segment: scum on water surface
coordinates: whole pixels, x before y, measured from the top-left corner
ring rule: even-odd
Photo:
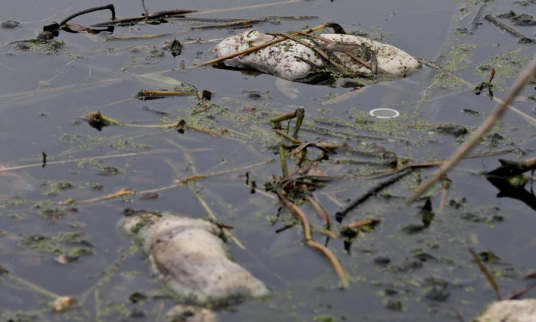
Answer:
[[[472,319],[495,297],[466,248],[471,245],[490,269],[504,296],[530,284],[524,276],[534,270],[532,237],[534,198],[525,179],[515,178],[522,186],[487,181],[480,173],[498,167],[497,159],[529,158],[534,150],[533,128],[512,112],[493,128],[473,155],[426,195],[430,198],[407,206],[404,199],[430,174],[426,168],[445,158],[467,138],[494,107],[486,95],[478,96],[444,74],[426,66],[402,80],[370,85],[356,90],[288,83],[284,85],[298,94],[294,100],[281,93],[271,75],[194,67],[212,58],[210,48],[223,38],[243,32],[230,29],[189,29],[220,22],[170,20],[160,25],[143,24],[143,20],[130,28],[116,27],[113,35],[70,34],[62,30],[53,49],[34,43],[1,46],[0,68],[2,72],[0,139],[2,146],[0,182],[11,188],[0,196],[1,319],[18,321],[54,318],[62,320],[92,319],[105,321],[143,317],[161,319],[174,304],[131,240],[122,234],[117,222],[141,209],[171,211],[198,218],[213,216],[233,234],[227,236],[233,258],[269,286],[273,294],[268,299],[231,303],[213,308],[220,320],[333,320],[410,321]],[[421,1],[417,11],[413,0],[385,6],[375,2],[349,3],[318,1],[280,4],[251,1],[261,7],[215,13],[207,17],[228,18],[311,14],[337,21],[352,32],[373,34],[414,55],[435,61],[476,86],[489,78],[490,68],[495,69],[495,95],[500,97],[532,54],[533,45],[521,44],[481,18],[471,34],[459,33],[460,28],[470,28],[481,7],[484,15],[529,10],[510,2],[468,1]],[[328,259],[308,246],[299,219],[280,204],[277,194],[265,191],[265,184],[283,192],[310,220],[312,239],[331,251],[345,270],[350,288],[340,291],[338,277]],[[80,7],[65,13],[45,8],[29,12],[14,4],[9,19],[27,22],[1,33],[11,41],[33,37],[47,16],[59,21]],[[325,22],[321,17],[308,21],[281,19],[277,25],[266,19],[254,28],[268,33],[295,30]],[[189,91],[197,95],[140,101],[135,94],[144,91]],[[85,116],[96,111],[122,124],[103,127],[101,133],[86,125]],[[55,299],[51,295],[73,295],[79,304],[59,315],[47,305]],[[297,122],[293,117],[280,122],[275,130],[270,120],[296,111],[302,105],[306,113],[295,143],[292,136]],[[527,87],[515,106],[531,116],[533,87]],[[142,8],[117,2],[118,17],[137,16]],[[174,58],[163,46],[175,37],[184,45],[182,54]],[[400,117],[379,120],[368,113],[381,108],[399,111]],[[72,20],[87,26],[107,20],[107,12]],[[335,215],[360,198],[365,199],[337,222]],[[329,229],[315,206],[306,197],[313,197],[329,216]],[[282,178],[281,151],[286,158],[288,178]],[[216,3],[198,1],[195,9],[212,8]],[[409,173],[388,185],[388,181],[406,168]],[[204,89],[213,93],[210,101],[198,96]],[[246,246],[246,252],[230,240],[234,239]],[[281,50],[291,50],[288,42]],[[155,4],[145,1],[150,10]]]

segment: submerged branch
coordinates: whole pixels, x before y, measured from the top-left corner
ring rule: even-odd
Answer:
[[[375,186],[363,195],[352,202],[343,209],[335,214],[337,222],[341,223],[345,216],[351,211],[370,198],[377,195],[381,191],[386,188],[400,180],[400,179],[413,172],[417,168],[409,168],[391,178],[383,182],[381,182]]]

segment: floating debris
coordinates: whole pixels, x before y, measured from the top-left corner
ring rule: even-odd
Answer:
[[[522,300],[507,300],[492,302],[482,314],[473,321],[477,322],[511,322],[534,321],[534,317],[536,316],[536,299],[524,299]]]
[[[205,308],[201,308],[189,305],[178,305],[171,308],[166,314],[166,321],[189,322],[215,322],[218,320],[215,312],[209,309]]]
[[[76,300],[74,297],[70,296],[61,296],[56,299],[52,304],[53,307],[56,312],[63,312],[67,310],[76,304]]]
[[[138,236],[148,257],[154,269],[169,289],[179,296],[197,303],[219,302],[248,297],[261,297],[266,296],[270,293],[263,282],[255,278],[241,266],[231,261],[228,251],[224,243],[219,236],[223,233],[219,227],[207,221],[178,216],[170,213],[159,214],[147,212],[126,218],[122,225],[125,230]]]
[[[493,16],[493,15],[489,14],[485,16],[485,19],[494,25],[503,30],[518,38],[520,43],[524,43],[529,44],[534,43],[534,39],[528,37],[523,34],[515,29],[503,23]]]
[[[527,26],[532,26],[536,25],[536,21],[532,15],[524,14],[518,14],[513,11],[510,11],[510,12],[503,14],[498,15],[497,17],[500,18],[504,18],[510,20],[514,25]]]
[[[249,30],[238,35],[226,38],[212,49],[213,53],[220,58],[260,45],[280,39],[276,35],[288,38],[279,42],[252,52],[225,60],[225,65],[231,67],[254,69],[266,73],[288,80],[307,83],[320,83],[331,82],[338,78],[378,78],[385,77],[389,79],[400,78],[417,69],[421,65],[415,58],[398,48],[362,37],[343,34],[332,34],[310,35],[299,32],[297,37],[290,34],[266,34],[256,30]]]
[[[175,38],[174,40],[166,42],[162,49],[171,53],[173,57],[179,56],[182,52],[182,48],[183,48],[182,44]]]
[[[19,22],[10,20],[9,20],[2,22],[0,25],[1,28],[8,29],[13,29],[19,26],[20,24]]]
[[[370,115],[381,119],[394,118],[400,116],[400,113],[396,110],[388,108],[376,108],[378,109],[374,109],[369,112]]]

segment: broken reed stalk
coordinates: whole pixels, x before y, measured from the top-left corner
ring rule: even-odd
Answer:
[[[331,225],[330,221],[329,216],[325,210],[316,199],[311,196],[307,196],[306,199],[311,205],[313,208],[322,219],[327,228],[329,229]]]
[[[450,185],[450,183],[448,179],[444,179],[443,182],[442,186],[440,203],[438,207],[438,211],[440,211],[444,209],[446,203],[447,195],[447,190],[449,189]]]
[[[287,38],[281,37],[253,47],[222,57],[208,61],[196,66],[199,67],[210,65],[218,64],[228,59],[229,59],[246,54],[257,51],[260,49],[273,45],[285,40]],[[308,34],[309,33],[327,28],[333,28],[336,30],[344,30],[338,24],[334,23],[327,23],[322,25],[298,31],[291,32],[289,35],[292,36],[296,36],[300,34],[300,32]]]
[[[283,131],[281,130],[275,130],[275,133],[290,141],[295,144],[301,144],[301,141],[298,140],[289,135]]]
[[[492,24],[516,37],[521,41],[531,41],[533,40],[518,31],[505,24],[490,14],[489,14],[484,17],[484,19],[488,21]]]
[[[78,16],[93,12],[103,10],[110,10],[112,15],[111,21],[116,19],[115,10],[113,4],[109,4],[103,6],[87,9],[73,14],[69,16],[63,20],[59,23],[59,27],[64,25],[69,21],[73,19]]]
[[[167,91],[147,90],[142,90],[136,94],[137,98],[142,100],[146,99],[157,98],[173,96],[192,96],[196,95],[196,92],[188,91]]]
[[[292,137],[296,139],[298,139],[298,133],[302,125],[305,115],[305,111],[303,107],[300,107],[296,109],[296,115],[295,128]]]
[[[511,300],[516,299],[520,297],[529,291],[535,288],[536,288],[536,284],[534,284],[517,291],[516,291],[505,298],[508,300]]]
[[[250,20],[245,20],[233,21],[214,25],[196,26],[189,28],[193,30],[212,29],[226,28],[233,27],[252,27],[252,24],[260,23],[266,21],[266,19],[248,19]]]
[[[287,198],[286,197],[281,189],[278,189],[276,192],[280,200],[286,208],[290,210],[293,215],[299,219],[302,225],[304,233],[304,238],[307,242],[308,241],[312,239],[311,231],[309,222],[306,216],[301,210],[299,207],[298,207]]]
[[[148,15],[144,15],[135,17],[124,18],[118,19],[114,19],[111,21],[104,22],[91,25],[91,27],[99,27],[122,26],[130,26],[135,25],[140,22],[143,21],[157,20],[159,19],[173,17],[182,17],[186,14],[193,13],[197,12],[194,10],[166,10],[164,11],[160,11],[152,13]]]
[[[257,24],[265,22],[269,22],[276,23],[276,19],[302,20],[313,19],[318,19],[318,16],[278,16],[276,17],[269,17],[254,19],[229,19],[207,18],[194,18],[188,17],[187,21],[204,22],[219,22],[219,24],[199,26],[196,26],[189,28],[193,30],[211,29],[235,27],[250,27],[254,24]]]
[[[56,299],[60,297],[60,295],[54,293],[40,286],[20,277],[15,275],[10,272],[6,272],[8,273],[3,275],[6,276],[19,284],[23,285],[37,293]]]
[[[108,266],[101,271],[99,275],[102,277],[86,290],[79,297],[78,304],[82,307],[89,296],[92,292],[100,287],[102,287],[111,280],[111,276],[118,272],[121,265],[128,259],[138,253],[136,252],[131,252],[123,250],[120,250],[116,260],[114,261]]]
[[[132,189],[128,188],[124,188],[114,193],[108,194],[103,196],[85,200],[80,203],[87,204],[97,202],[124,196],[133,195],[137,192]]]
[[[318,250],[324,254],[330,261],[340,279],[340,283],[341,288],[345,289],[349,288],[349,282],[347,278],[346,279],[346,274],[342,266],[338,260],[330,250],[326,247],[313,240],[308,240],[307,245]]]
[[[295,111],[285,114],[275,117],[269,120],[269,122],[274,123],[279,123],[283,121],[291,119],[297,116],[298,114],[298,109],[295,110]]]
[[[276,192],[281,202],[293,215],[299,219],[302,225],[304,232],[304,237],[306,242],[309,247],[316,249],[326,256],[334,268],[338,276],[339,276],[341,288],[345,289],[349,287],[349,283],[347,279],[346,274],[342,266],[330,249],[318,243],[312,239],[311,229],[307,217],[299,207],[286,198],[282,189],[277,189]]]
[[[414,163],[410,163],[397,168],[377,171],[370,173],[366,174],[352,175],[351,178],[369,176],[381,177],[386,176],[403,171],[410,169],[416,169],[434,167],[439,166],[445,162],[445,160],[438,160],[440,161],[435,161]],[[500,154],[508,153],[518,150],[516,149],[503,149],[501,150],[493,151],[475,154],[468,155],[463,158],[465,159],[478,158]],[[486,174],[492,174],[490,171]],[[534,158],[535,163],[536,162],[536,158]]]
[[[280,163],[281,161],[282,175],[283,179],[287,179],[289,178],[288,165],[287,167],[286,157],[286,153],[285,148],[282,143],[279,145]]]
[[[97,288],[96,287],[94,293],[95,311],[95,317],[96,319],[100,319],[101,317],[101,311],[100,306],[101,308],[101,303],[99,293],[99,289]]]
[[[337,222],[341,223],[345,216],[351,211],[370,198],[377,195],[381,191],[386,188],[395,183],[405,176],[413,172],[416,168],[409,168],[404,171],[389,179],[383,182],[381,182],[368,191],[363,195],[352,202],[348,205],[342,210],[336,213],[335,215]]]
[[[473,257],[482,273],[483,273],[488,281],[492,287],[495,293],[497,299],[499,302],[502,298],[500,294],[498,285],[495,280],[493,276],[489,271],[475,252],[472,248],[469,248],[469,251]]]
[[[128,194],[132,194],[142,195],[150,193],[155,193],[175,188],[181,185],[185,185],[191,182],[203,179],[217,176],[246,170],[268,164],[274,161],[274,159],[269,159],[267,160],[247,165],[225,170],[220,171],[201,174],[197,174],[186,177],[186,178],[174,180],[172,184],[157,188],[144,190],[140,191],[136,191],[128,189],[122,189],[118,192],[95,198],[84,200],[79,203],[87,204],[110,199]],[[136,153],[132,153],[128,155],[137,155]],[[80,159],[83,160],[91,160],[89,159]],[[74,163],[78,160],[73,160]],[[129,190],[133,192],[129,193]]]
[[[144,10],[146,19],[148,19],[149,15],[150,15],[148,9],[147,9],[145,4],[145,0],[141,0],[141,2],[143,9]]]
[[[242,10],[257,9],[266,7],[279,5],[286,4],[304,1],[302,0],[285,0],[287,1],[283,1],[272,3],[267,3],[255,5],[246,6],[229,8],[215,9],[198,11],[194,13],[193,13],[189,16],[198,15],[202,15],[218,13],[233,11]]]
[[[91,122],[95,123],[102,127],[110,125],[116,125],[128,127],[150,128],[173,129],[173,128],[180,129],[187,129],[215,136],[223,136],[223,134],[221,133],[187,124],[182,120],[169,124],[165,124],[147,125],[126,123],[120,122],[103,115],[98,111],[87,115],[86,119],[91,127]]]
[[[373,226],[379,223],[380,221],[381,220],[373,219],[367,219],[352,223],[347,225],[347,227],[353,229],[357,229],[366,226]]]
[[[192,186],[189,186],[190,190],[194,193],[200,203],[207,213],[210,219],[214,221],[214,222],[218,222],[218,219],[216,215],[212,210],[199,191]],[[240,241],[230,229],[225,227],[220,227],[225,236],[229,237],[233,242],[243,250],[247,250],[244,244]]]
[[[500,119],[504,112],[517,96],[527,82],[533,78],[536,73],[536,56],[535,56],[529,66],[526,67],[513,84],[507,97],[502,103],[498,105],[494,111],[489,116],[478,128],[472,136],[450,156],[434,174],[424,183],[418,187],[414,193],[408,200],[408,202],[413,202],[420,196],[438,180],[442,177],[464,157],[467,153],[471,151],[473,147],[477,145],[480,140],[496,121]]]
[[[108,159],[120,157],[124,157],[135,156],[144,154],[145,153],[134,152],[130,152],[132,153],[127,153],[116,155],[103,156],[99,156],[88,158],[83,158],[66,160],[58,161],[48,161],[46,165],[48,166],[53,165],[61,165],[69,163],[75,163],[87,161]],[[0,169],[0,173],[5,172],[30,168],[37,167],[42,167],[42,162],[36,163],[24,165],[8,167]],[[151,155],[152,154],[158,153],[162,151],[151,151]]]

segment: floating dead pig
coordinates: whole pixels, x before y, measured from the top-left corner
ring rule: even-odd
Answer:
[[[420,63],[413,57],[407,53],[393,46],[357,36],[344,34],[326,34],[314,35],[300,31],[289,34],[266,34],[256,30],[249,30],[239,34],[225,39],[211,49],[218,58],[230,57],[224,60],[225,66],[237,68],[251,69],[261,72],[271,74],[286,80],[314,84],[327,84],[346,87],[357,87],[367,83],[401,78],[420,67]],[[257,46],[265,46],[251,52],[246,51]],[[244,51],[241,55],[233,56]]]
[[[219,237],[222,233],[221,229],[208,221],[183,217],[169,213],[159,213],[146,212],[127,218],[123,221],[122,226],[127,232],[134,234],[143,246],[144,251],[148,257],[153,269],[164,283],[166,287],[181,299],[199,304],[214,303],[224,303],[229,300],[233,300],[251,297],[262,297],[270,294],[263,282],[257,279],[242,267],[231,260],[225,244]]]

